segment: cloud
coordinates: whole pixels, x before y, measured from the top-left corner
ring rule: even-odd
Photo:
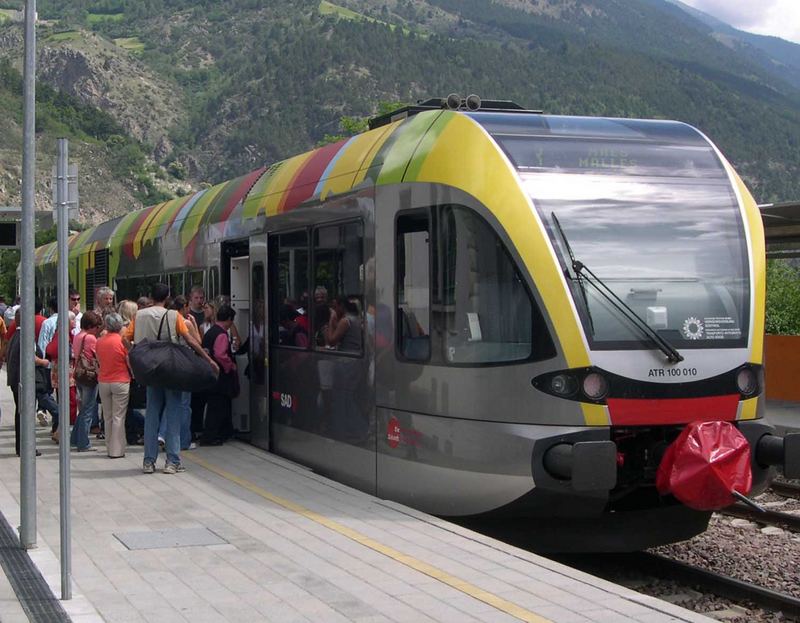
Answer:
[[[777,36],[800,44],[800,2],[796,0],[762,0],[758,2],[737,2],[729,0],[683,0],[686,4],[705,12],[739,29],[759,34]]]

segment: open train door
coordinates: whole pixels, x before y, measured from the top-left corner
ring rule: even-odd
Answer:
[[[267,234],[250,237],[249,251],[250,255],[250,320],[249,333],[250,343],[248,355],[250,399],[249,397],[251,442],[255,445],[270,450],[268,383],[268,352],[268,334],[266,321],[268,317],[267,302]]]

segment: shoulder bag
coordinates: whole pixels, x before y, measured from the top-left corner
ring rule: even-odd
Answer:
[[[167,341],[161,341],[161,335],[169,310],[162,317],[156,339],[145,338],[133,346],[129,354],[129,364],[136,380],[145,386],[192,392],[205,391],[216,384],[217,377],[209,363],[188,346],[173,342],[170,330],[170,323],[166,321],[167,329]]]
[[[76,383],[86,386],[94,386],[98,382],[97,377],[98,373],[97,360],[86,356],[84,351],[85,339],[86,336],[84,335],[79,349],[74,368],[74,376]]]

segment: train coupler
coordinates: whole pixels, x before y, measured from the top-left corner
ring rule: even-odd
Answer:
[[[796,479],[800,477],[800,433],[791,433],[782,437],[770,434],[763,435],[756,444],[756,459],[759,464],[766,467],[773,466],[781,467],[786,478]]]

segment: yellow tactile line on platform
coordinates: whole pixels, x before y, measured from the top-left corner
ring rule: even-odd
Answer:
[[[433,578],[473,598],[483,602],[522,621],[533,623],[551,623],[549,620],[437,568],[413,557],[405,554],[309,509],[273,494],[246,480],[216,466],[194,455],[184,452],[183,457],[227,480],[275,504],[302,516],[409,567]]]

